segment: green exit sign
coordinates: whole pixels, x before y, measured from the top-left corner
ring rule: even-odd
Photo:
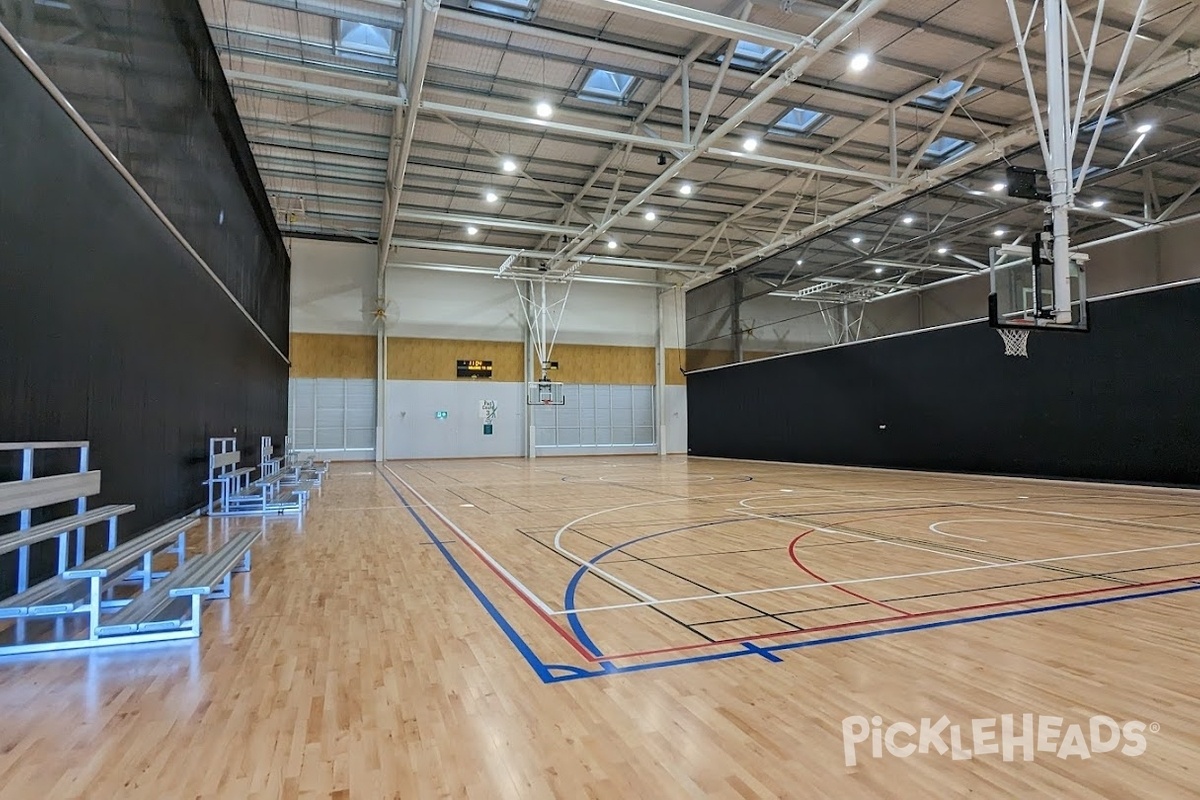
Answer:
[[[448,411],[443,410],[435,411],[435,419],[443,420],[448,418]]]

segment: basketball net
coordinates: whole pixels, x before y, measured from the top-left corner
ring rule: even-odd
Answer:
[[[1005,352],[1005,356],[1009,356],[1028,357],[1027,346],[1029,331],[1021,329],[999,328],[998,331],[1004,343]]]

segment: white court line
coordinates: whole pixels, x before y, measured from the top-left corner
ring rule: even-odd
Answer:
[[[589,571],[605,578],[635,595],[646,599],[645,605],[651,605],[660,601],[604,571],[592,562],[581,557],[566,549],[561,543],[563,533],[569,528],[581,522],[604,514],[633,508],[674,503],[737,497],[736,492],[709,496],[657,499],[599,510],[577,518],[559,528],[553,539],[553,549],[584,568],[585,573]]]
[[[850,579],[820,583],[810,583],[791,586],[718,593],[660,600],[653,603],[628,603],[575,609],[571,611],[551,612],[551,616],[626,609],[647,606],[739,597],[753,595],[864,584],[994,569],[1005,569],[1065,561],[1121,555],[1200,546],[1200,541],[1180,544],[1167,545],[1116,551],[1089,553],[1005,563],[995,563],[973,566],[904,574]]]
[[[997,562],[962,555],[943,552],[938,550],[885,539],[881,539],[867,535],[857,534],[835,529],[814,525],[810,523],[758,514],[737,508],[728,511],[764,520],[793,525],[830,534],[839,535],[872,542],[932,553],[941,556],[996,566]]]
[[[550,614],[554,613],[548,605],[501,565],[460,528],[449,519],[435,506],[430,503],[411,485],[385,464],[386,469],[445,524],[449,527],[465,542],[474,550],[495,570],[506,578],[516,590],[533,603],[545,613]]]
[[[998,520],[944,520],[944,521],[932,523],[928,527],[931,532],[948,537],[978,542],[987,542],[987,539],[949,533],[941,530],[936,526],[952,522],[1001,522]]]
[[[503,462],[495,461],[490,462],[492,463],[501,466],[516,469],[520,469],[522,468],[516,465]]]

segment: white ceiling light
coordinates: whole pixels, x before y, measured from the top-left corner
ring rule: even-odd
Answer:
[[[1007,184],[1003,182],[997,182],[992,185],[992,191],[997,192],[1003,191],[1007,188]]]
[[[689,196],[693,194],[694,188],[692,184],[688,183],[685,183],[680,186],[678,190],[680,195]]]
[[[490,203],[494,203],[498,201],[499,197],[495,192],[491,191],[486,193],[485,198],[486,202]]]
[[[502,161],[501,167],[504,172],[511,173],[515,172],[517,169],[517,164],[512,158],[507,158]]]
[[[914,223],[914,218],[910,215],[911,216],[906,216],[902,219],[902,223],[906,225],[910,225]]]
[[[1103,199],[1097,199],[1090,203],[1091,207],[1097,209],[1102,208],[1107,202]]]
[[[654,211],[646,211],[644,214],[644,219],[647,221],[652,221],[656,220],[657,216]]]
[[[609,250],[615,250],[618,246],[618,242],[615,240],[609,240],[606,245]]]
[[[804,262],[803,263],[803,259],[797,259],[795,263],[797,267],[798,266],[802,266]]]
[[[1153,128],[1152,124],[1148,123],[1143,123],[1135,129],[1138,134],[1144,135],[1150,132]]]
[[[862,241],[862,237],[860,236],[855,236],[850,240],[854,244],[860,244]]]
[[[553,116],[554,110],[553,106],[548,102],[543,100],[538,102],[535,107],[535,112],[539,118],[548,119]]]
[[[874,268],[874,273],[878,275],[883,273],[883,267],[879,266],[878,266]]]
[[[940,246],[937,250],[938,255],[944,255],[949,252],[949,248],[945,246]]]
[[[871,58],[869,54],[865,52],[859,52],[852,55],[849,64],[849,69],[855,72],[860,72],[867,68],[871,62]]]
[[[470,236],[474,236],[479,233],[479,229],[475,226],[471,225],[466,228],[467,234]]]
[[[1002,228],[997,228],[994,232],[994,236],[998,237],[1002,237],[1006,234],[1006,230]]]
[[[758,148],[759,140],[752,136],[747,136],[742,143],[742,148],[747,152],[753,152]]]

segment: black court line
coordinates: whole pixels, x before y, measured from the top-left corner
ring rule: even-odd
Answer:
[[[698,587],[707,592],[714,594],[720,594],[716,590],[697,581],[674,572],[660,565],[633,555],[634,560],[645,564],[661,571],[675,578]],[[731,601],[750,610],[774,619],[779,622],[799,630],[803,629],[785,620],[778,619],[774,614],[754,606],[738,597],[723,597],[714,599],[722,599]],[[603,547],[611,547],[605,543],[583,533],[583,535]]]
[[[708,642],[714,642],[714,638],[700,631],[693,629],[691,625],[671,615],[656,605],[642,606],[647,607],[674,623],[684,628],[698,637]],[[602,574],[590,571],[590,574],[630,598],[640,602],[644,599],[639,597]],[[542,542],[517,528],[518,532],[545,548],[577,568],[579,564],[554,548],[549,544]]]

